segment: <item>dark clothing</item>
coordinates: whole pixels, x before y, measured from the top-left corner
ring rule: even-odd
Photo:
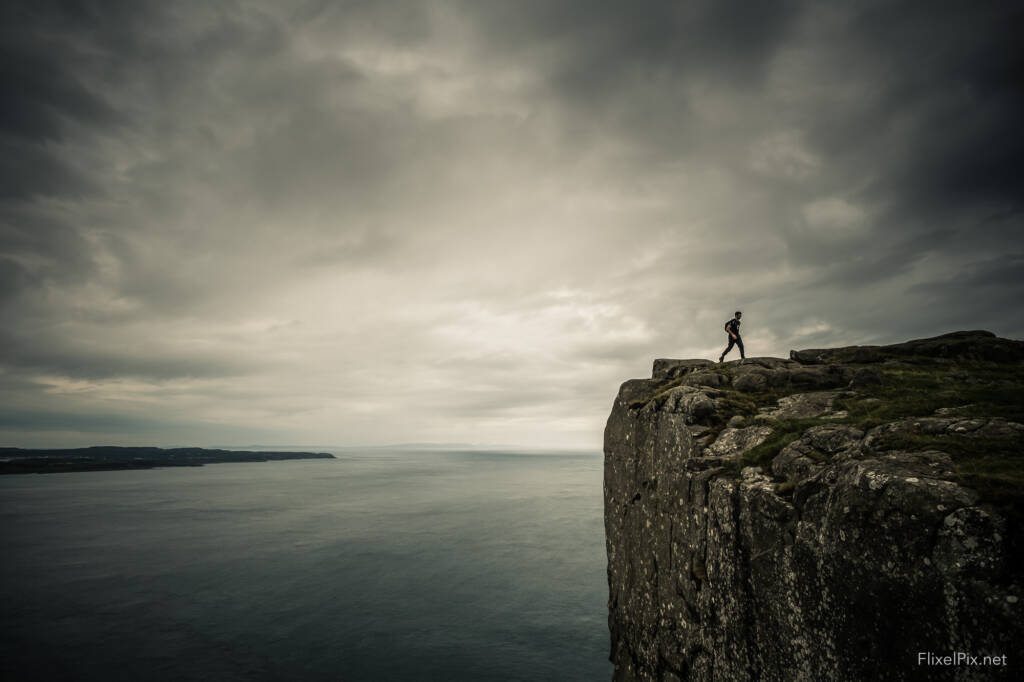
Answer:
[[[745,357],[744,353],[744,349],[742,339],[738,336],[734,338],[730,336],[727,348],[723,352],[721,356],[722,358],[731,351],[731,350],[735,344],[738,347],[741,355],[741,359]]]
[[[734,345],[737,346],[740,352],[741,358],[745,358],[744,349],[739,330],[740,324],[740,320],[734,318],[725,323],[725,329],[729,335],[728,345],[721,355],[720,361],[730,352]]]

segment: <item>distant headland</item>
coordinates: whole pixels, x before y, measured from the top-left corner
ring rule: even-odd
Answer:
[[[334,459],[333,455],[326,453],[271,451],[249,451],[199,448],[176,448],[96,446],[76,449],[42,449],[0,448],[0,474],[47,473],[134,469],[149,469],[159,467],[200,466],[211,463],[258,462],[303,459]]]

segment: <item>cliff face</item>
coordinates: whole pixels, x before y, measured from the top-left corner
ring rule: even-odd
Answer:
[[[1024,536],[1021,526],[1024,444],[1024,344],[980,332],[959,333],[892,346],[793,351],[790,359],[756,358],[716,365],[704,360],[656,360],[652,379],[627,381],[620,389],[605,431],[605,508],[612,662],[617,680],[1013,679],[1022,664],[1015,646],[1024,640],[1021,609]],[[929,665],[927,655],[944,656],[958,652],[978,657],[976,665]]]

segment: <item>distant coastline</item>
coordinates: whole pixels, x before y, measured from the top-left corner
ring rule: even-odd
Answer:
[[[42,449],[0,448],[0,474],[48,473],[140,469],[148,469],[160,467],[199,466],[212,463],[257,462],[304,459],[335,459],[330,453],[236,450],[196,448],[177,448],[97,446],[85,448],[65,449]]]

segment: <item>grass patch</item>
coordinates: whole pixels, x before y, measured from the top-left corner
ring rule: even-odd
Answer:
[[[767,466],[781,451],[810,427],[826,423],[847,424],[863,430],[907,418],[933,416],[938,408],[958,408],[954,416],[961,418],[1000,418],[1024,424],[1024,364],[1005,364],[986,362],[915,359],[914,363],[896,362],[852,366],[872,368],[881,372],[881,383],[858,388],[854,397],[836,399],[833,410],[845,410],[847,414],[842,418],[782,420],[772,425],[773,433],[761,444],[744,453],[742,466]],[[934,436],[904,433],[887,436],[876,444],[881,448],[912,451],[932,449],[949,453],[954,463],[954,480],[977,491],[984,502],[1021,509],[1024,505],[1024,442],[956,435]],[[747,398],[759,406],[773,404],[781,396],[803,391],[773,392],[761,394],[747,394]]]
[[[797,393],[806,392],[806,389],[795,389],[790,390],[778,389],[760,393],[749,393],[737,391],[730,389],[715,389],[725,394],[718,399],[719,408],[709,420],[707,424],[710,428],[708,432],[712,441],[725,429],[728,422],[734,416],[752,417],[758,415],[760,407],[775,406],[780,398]]]
[[[995,439],[957,435],[931,435],[912,433],[898,433],[881,436],[875,442],[876,449],[917,451],[924,450],[940,450],[948,454],[956,461],[967,461],[980,458],[987,458],[1002,461],[1022,459],[1024,455],[1021,451],[1021,443],[1003,439]]]
[[[1015,470],[1007,470],[1003,468],[1001,463],[997,464],[994,471],[975,471],[973,466],[977,463],[964,463],[959,465],[959,470],[956,477],[957,482],[978,492],[981,499],[999,506],[1008,506],[1020,511],[1024,508],[1024,479],[1019,468]]]
[[[781,420],[773,424],[773,431],[766,440],[743,454],[743,461],[745,466],[766,466],[788,445],[799,438],[808,428],[826,423],[835,423],[835,420],[828,420],[817,418],[810,418],[806,419],[789,419]]]
[[[878,441],[878,446],[885,449],[916,451],[933,449],[948,453],[953,460],[955,471],[954,480],[976,490],[983,500],[999,504],[1004,503],[1021,504],[1024,500],[1024,449],[1021,442],[1008,440],[955,435],[939,436],[909,433],[899,433],[885,436]]]
[[[849,417],[843,421],[867,428],[909,417],[932,415],[936,409],[946,407],[966,407],[957,415],[967,417],[1000,417],[1013,421],[1024,421],[1024,366],[989,363],[947,363],[915,364],[896,363],[874,367],[882,370],[882,384],[859,388],[857,397],[837,400],[834,408],[848,411]]]
[[[857,397],[836,401],[835,408],[847,410],[849,416],[841,421],[866,429],[885,423],[907,418],[932,416],[938,408],[957,408],[956,416],[962,418],[1002,418],[1009,421],[1024,422],[1024,365],[966,361],[899,363],[875,366],[883,371],[881,384],[858,389]],[[936,436],[901,433],[884,437],[877,445],[885,449],[914,450],[934,449],[948,453],[954,461],[955,480],[976,490],[984,501],[1019,506],[1024,502],[1024,442],[955,435]]]

